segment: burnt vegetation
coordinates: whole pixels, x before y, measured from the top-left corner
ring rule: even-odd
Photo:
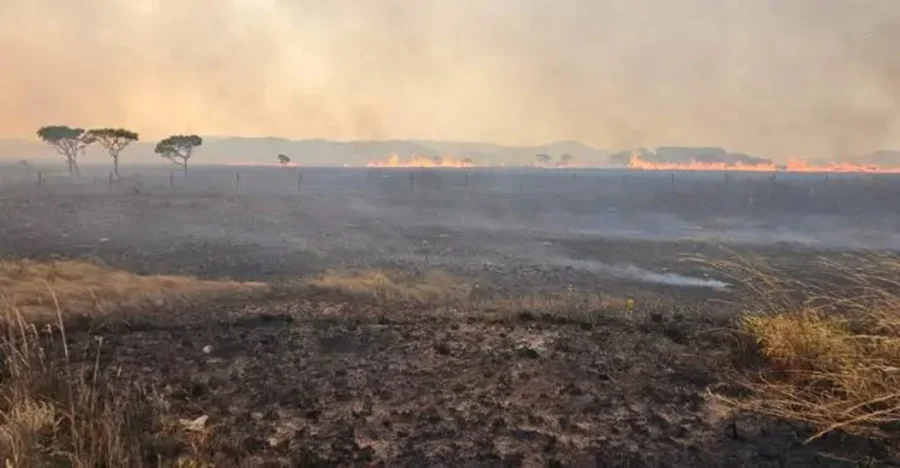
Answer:
[[[169,187],[164,173],[116,186],[116,190],[48,186],[4,191],[0,203],[5,222],[0,229],[0,459],[9,466],[425,466],[429,465],[624,466],[844,466],[896,463],[898,308],[900,263],[891,252],[853,253],[833,239],[827,248],[769,241],[762,227],[787,214],[799,231],[801,213],[837,213],[845,223],[870,226],[890,209],[862,196],[894,190],[890,179],[876,186],[867,178],[798,179],[678,174],[674,187],[668,174],[602,174],[538,171],[504,175],[475,171],[309,171],[301,194],[293,173],[276,169],[245,172],[242,187],[211,191],[208,181],[235,175],[199,167],[185,186]],[[672,219],[721,230],[722,217],[741,209],[737,233],[755,232],[765,243],[677,239]],[[608,232],[594,235],[566,231],[590,227],[597,217],[620,224],[613,207],[671,231],[639,240]]]

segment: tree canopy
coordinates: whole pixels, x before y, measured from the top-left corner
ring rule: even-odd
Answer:
[[[284,154],[278,154],[277,159],[278,159],[278,163],[282,165],[286,165],[290,163],[291,162],[291,158]]]
[[[158,142],[154,148],[155,153],[179,166],[183,168],[185,174],[187,174],[188,165],[188,161],[197,147],[201,146],[203,142],[202,138],[196,135],[172,135]]]
[[[123,149],[133,142],[138,141],[139,137],[138,133],[122,128],[102,128],[89,130],[84,137],[90,142],[97,142],[108,150],[111,154],[116,155]]]
[[[55,125],[41,127],[37,132],[38,137],[45,142],[51,144],[64,155],[76,154],[78,150],[90,142],[84,139],[85,130],[81,128],[76,128],[65,126]]]
[[[191,156],[196,148],[202,145],[203,141],[202,138],[196,135],[174,135],[164,139],[157,143],[154,151],[162,157],[170,160],[176,164],[183,165]]]
[[[133,142],[138,141],[139,135],[135,132],[122,128],[102,128],[89,130],[83,138],[90,143],[96,142],[106,148],[113,160],[114,166],[114,173],[117,178],[119,176],[118,159],[120,152],[126,147]]]
[[[37,136],[45,142],[53,146],[61,154],[65,157],[68,165],[70,174],[79,172],[77,166],[77,159],[78,151],[83,149],[93,141],[85,137],[85,130],[81,128],[76,128],[60,125],[42,126],[37,132]]]

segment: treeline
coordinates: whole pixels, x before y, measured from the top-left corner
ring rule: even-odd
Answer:
[[[78,166],[78,155],[83,155],[87,147],[93,144],[98,144],[108,151],[113,163],[113,175],[119,179],[119,158],[123,150],[131,144],[139,140],[139,133],[123,128],[100,128],[87,130],[65,126],[56,125],[41,127],[37,132],[37,136],[43,141],[51,145],[62,155],[68,166],[69,175],[81,176]],[[172,135],[158,142],[154,149],[155,153],[182,168],[186,175],[188,168],[188,163],[195,150],[203,144],[202,138],[196,135]]]

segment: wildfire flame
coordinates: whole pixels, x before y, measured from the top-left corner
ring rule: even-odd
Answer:
[[[386,160],[376,161],[369,161],[365,166],[370,167],[397,168],[465,168],[475,167],[475,164],[469,159],[459,159],[445,156],[439,157],[432,157],[412,156],[404,161],[397,155],[391,155]]]
[[[755,164],[694,161],[683,163],[653,162],[642,159],[638,154],[632,154],[628,164],[628,168],[643,170],[666,171],[733,171],[756,172],[774,172],[778,171],[820,173],[885,173],[896,174],[900,173],[900,168],[883,168],[873,165],[865,165],[849,163],[839,163],[823,165],[816,165],[800,160],[792,160],[783,166],[773,163],[763,162]]]

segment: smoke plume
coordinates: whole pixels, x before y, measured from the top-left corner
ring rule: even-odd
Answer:
[[[573,0],[562,2],[535,0],[391,0],[369,1],[267,0],[0,0],[0,136],[31,137],[39,125],[61,123],[82,126],[126,125],[150,138],[176,133],[352,139],[427,138],[492,141],[510,144],[530,144],[559,139],[577,139],[604,148],[670,145],[716,145],[782,160],[788,157],[841,157],[900,144],[900,4],[894,0]]]

